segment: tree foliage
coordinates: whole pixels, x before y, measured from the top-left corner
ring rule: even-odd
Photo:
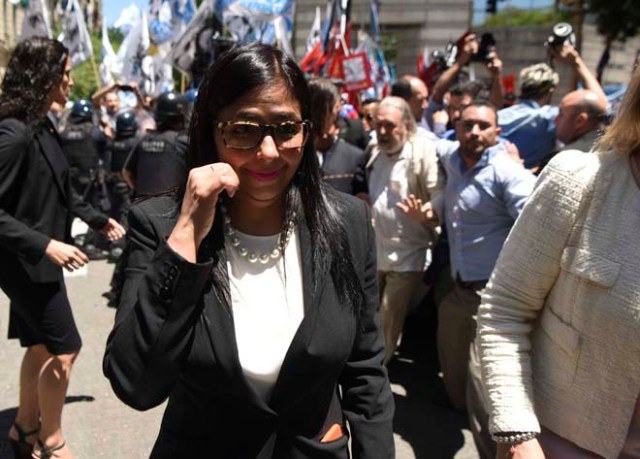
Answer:
[[[595,15],[599,33],[609,38],[616,40],[623,40],[637,35],[640,28],[640,6],[637,0],[586,0],[586,7],[588,12]]]
[[[71,74],[74,81],[74,86],[72,90],[71,97],[72,100],[85,99],[90,100],[93,93],[98,89],[100,82],[96,80],[97,76],[96,73],[99,67],[101,59],[101,36],[99,31],[90,33],[94,54],[95,70],[91,60],[85,61],[73,68]],[[116,29],[108,29],[109,37],[114,49],[116,52],[123,39],[122,34]]]
[[[568,16],[564,11],[556,12],[552,9],[524,9],[508,6],[503,9],[498,13],[488,16],[485,23],[486,26],[507,26],[511,27],[526,26],[551,26],[557,22],[567,20]]]

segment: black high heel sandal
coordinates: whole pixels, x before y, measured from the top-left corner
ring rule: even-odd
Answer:
[[[8,442],[11,446],[15,459],[31,459],[32,455],[33,445],[26,441],[26,437],[37,434],[39,431],[39,427],[34,430],[27,432],[18,424],[14,421],[13,426],[16,431],[18,435],[18,439],[16,440],[8,438]]]
[[[50,447],[47,447],[43,441],[39,437],[37,440],[39,451],[34,450],[33,453],[32,458],[43,459],[51,459],[56,457],[55,452],[65,447],[66,443],[64,440],[61,444]]]

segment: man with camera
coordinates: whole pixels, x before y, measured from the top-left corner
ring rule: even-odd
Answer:
[[[121,104],[119,92],[130,92],[134,94],[137,102],[134,108],[138,124],[142,127],[142,133],[146,130],[155,128],[152,118],[147,113],[148,107],[142,94],[136,83],[124,84],[120,82],[115,82],[107,86],[101,88],[92,95],[92,102],[94,106],[100,108],[100,124],[106,136],[113,140],[115,135],[116,125],[116,120],[121,111]]]
[[[501,108],[504,104],[501,81],[502,75],[502,62],[497,53],[494,41],[485,36],[481,46],[475,34],[469,32],[458,41],[458,49],[455,61],[450,67],[441,74],[434,86],[427,110],[426,117],[429,124],[435,132],[441,131],[434,127],[434,115],[445,108],[449,130],[442,135],[450,140],[455,140],[455,124],[459,117],[461,108],[478,97],[487,98],[494,106]],[[479,93],[487,90],[481,82],[463,82],[456,84],[465,66],[469,65],[472,61],[485,63],[490,75],[490,82],[486,96]],[[448,92],[449,98],[446,106],[444,101]]]
[[[558,74],[547,63],[540,63],[522,69],[520,76],[521,88],[520,102],[499,112],[499,123],[502,130],[502,136],[515,144],[518,148],[527,168],[537,171],[540,167],[543,159],[548,156],[555,150],[556,142],[556,125],[555,121],[558,114],[558,107],[550,105],[551,99],[559,81]],[[557,39],[553,44],[548,46],[549,52],[553,59],[561,64],[574,69],[585,89],[592,91],[598,101],[606,106],[606,97],[602,88],[594,75],[588,68],[580,55],[568,39],[559,44]]]

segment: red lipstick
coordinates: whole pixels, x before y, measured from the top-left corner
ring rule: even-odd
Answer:
[[[271,181],[276,179],[282,172],[283,168],[272,171],[256,171],[248,170],[249,175],[256,179],[260,181]]]

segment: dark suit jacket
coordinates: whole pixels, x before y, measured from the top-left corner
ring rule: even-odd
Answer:
[[[321,169],[323,180],[334,188],[348,194],[355,195],[368,192],[365,175],[365,155],[364,151],[348,143],[342,139],[338,138],[330,148],[323,155],[323,161]]]
[[[5,269],[0,268],[0,276],[5,280],[11,278],[13,269],[22,268],[33,282],[46,282],[62,280],[62,269],[44,256],[45,250],[51,239],[69,242],[71,222],[74,215],[81,218],[94,228],[101,228],[107,223],[107,217],[94,210],[72,190],[68,175],[68,165],[54,128],[48,121],[35,133],[19,120],[10,118],[0,121],[0,259]]]
[[[241,459],[246,458],[348,458],[347,436],[322,444],[320,440],[332,424],[349,422],[354,458],[390,459],[394,457],[392,430],[393,400],[386,371],[382,365],[383,341],[378,319],[378,297],[374,240],[368,211],[362,201],[330,190],[329,201],[337,210],[347,232],[356,271],[365,293],[365,302],[358,322],[349,304],[340,304],[329,272],[312,272],[309,231],[303,224],[299,229],[302,261],[305,316],[289,348],[269,403],[264,403],[244,377],[238,357],[232,313],[220,301],[221,292],[212,283],[212,264],[224,262],[224,247],[207,256],[207,248],[200,247],[199,264],[188,263],[169,248],[165,241],[175,224],[179,209],[174,199],[167,197],[152,198],[133,207],[130,213],[129,241],[131,250],[126,279],[114,329],[109,337],[103,367],[117,396],[134,408],[144,410],[158,405],[169,398],[160,433],[151,458],[209,457]],[[312,287],[314,274],[317,281],[316,290]]]

